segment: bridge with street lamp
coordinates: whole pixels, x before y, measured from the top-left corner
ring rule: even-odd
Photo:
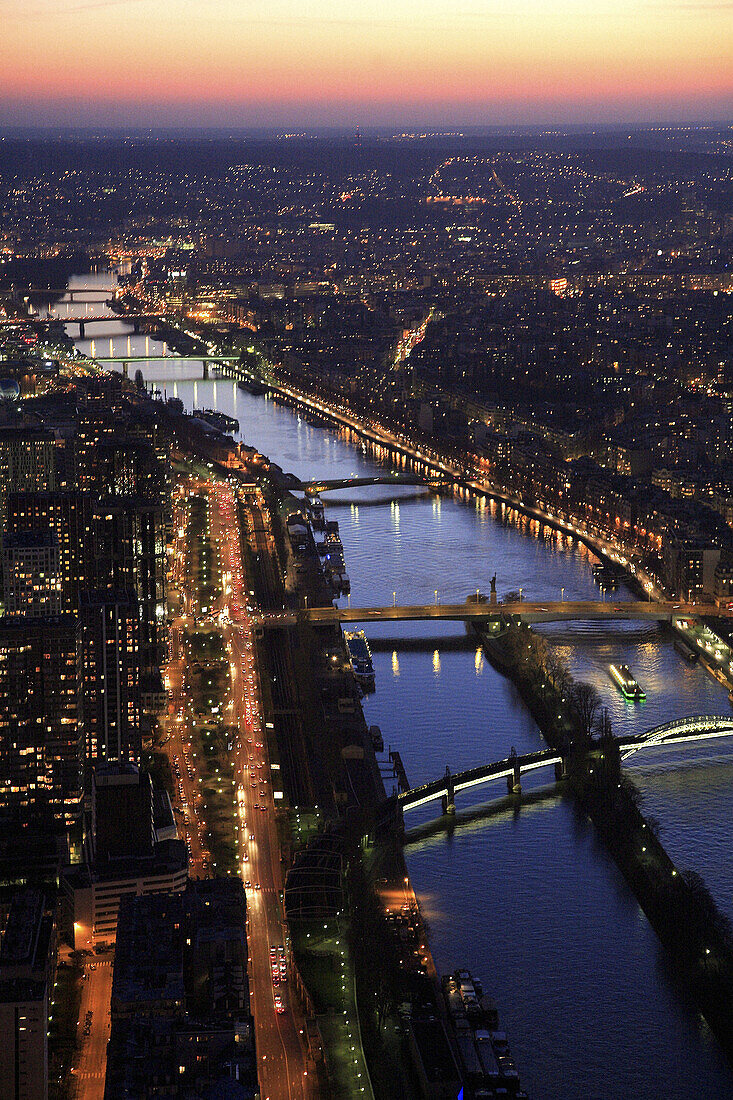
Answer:
[[[566,621],[641,621],[648,620],[670,622],[708,616],[733,619],[733,609],[710,604],[663,601],[625,601],[617,602],[598,600],[524,601],[520,600],[501,603],[471,602],[456,604],[441,604],[437,598],[433,604],[359,607],[315,607],[266,613],[254,617],[265,628],[282,628],[304,623],[316,625],[402,621],[454,621],[482,625],[514,619],[530,624]]]
[[[87,325],[115,322],[122,322],[132,325],[133,331],[137,334],[142,323],[166,320],[159,312],[140,311],[133,313],[117,314],[113,312],[104,314],[85,313],[80,315],[53,315],[42,317],[34,314],[21,317],[10,317],[0,319],[0,324],[6,327],[16,327],[20,325],[33,329],[46,328],[53,324],[72,325],[79,325],[79,338],[83,340],[86,336],[86,329]]]
[[[326,492],[362,487],[379,486],[385,485],[392,486],[428,486],[438,488],[446,486],[450,483],[445,478],[437,476],[430,478],[415,474],[392,473],[372,476],[356,476],[339,479],[323,479],[315,481],[301,482],[299,487],[309,495],[320,495]]]
[[[432,803],[440,804],[442,814],[455,814],[455,795],[470,789],[488,785],[496,781],[505,780],[509,793],[520,794],[522,776],[544,768],[552,768],[557,781],[567,777],[567,761],[557,750],[548,749],[519,755],[514,751],[505,759],[454,773],[447,766],[444,774],[436,779],[413,788],[401,789],[397,796],[397,804],[403,814]],[[674,746],[689,745],[733,736],[733,715],[699,715],[685,718],[653,728],[640,734],[616,738],[622,761],[641,751],[657,750]]]

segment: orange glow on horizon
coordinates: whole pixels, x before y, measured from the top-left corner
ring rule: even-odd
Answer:
[[[723,4],[611,0],[468,0],[454,7],[445,0],[350,0],[272,0],[266,10],[227,0],[0,0],[4,32],[0,50],[0,94],[5,101],[4,122],[14,106],[59,105],[78,110],[81,122],[89,109],[112,117],[133,108],[154,115],[177,113],[196,123],[196,104],[207,118],[221,108],[222,119],[231,123],[230,107],[241,107],[244,115],[259,116],[273,108],[273,123],[331,114],[335,122],[399,117],[400,111],[475,119],[497,106],[521,119],[587,110],[589,119],[622,110],[665,108],[693,115],[697,105],[721,119],[733,112],[733,9]]]

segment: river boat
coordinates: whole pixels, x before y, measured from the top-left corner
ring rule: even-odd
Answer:
[[[695,663],[698,659],[698,653],[682,638],[677,638],[674,642],[674,649],[690,664]]]
[[[267,391],[267,387],[260,381],[253,379],[240,378],[237,382],[237,385],[240,390],[248,392],[256,396],[263,396]]]
[[[235,433],[239,431],[239,422],[237,419],[217,410],[205,409],[203,410],[194,410],[192,415],[210,425],[220,431],[227,433]]]
[[[326,534],[323,545],[325,546],[327,553],[339,552],[343,552],[343,545],[338,534],[329,533]]]
[[[498,1012],[493,1001],[484,994],[480,983],[466,970],[461,969],[442,978],[441,983],[449,1023],[458,1053],[464,1078],[473,1095],[490,1098],[509,1097],[526,1100],[526,1093],[521,1089],[519,1075],[513,1061],[505,1032],[499,1030]]]
[[[293,549],[296,553],[301,553],[307,549],[309,531],[307,519],[302,512],[293,512],[286,518],[286,526],[291,545]]]
[[[360,686],[366,690],[373,689],[375,684],[375,674],[371,654],[365,633],[361,631],[345,632],[345,639],[353,671],[356,679]]]
[[[593,566],[593,575],[596,582],[603,590],[608,591],[614,590],[618,588],[621,573],[618,568],[609,563],[601,563]]]
[[[378,725],[371,725],[369,728],[369,733],[375,752],[384,752],[384,742],[381,729]]]
[[[306,502],[313,527],[318,530],[325,530],[325,513],[323,503],[318,496],[314,497],[306,496]]]
[[[632,701],[642,701],[646,699],[646,694],[635,679],[627,665],[623,664],[619,665],[611,664],[609,667],[611,677],[622,692],[626,699]]]

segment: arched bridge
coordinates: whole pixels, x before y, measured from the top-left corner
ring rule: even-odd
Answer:
[[[14,288],[14,297],[19,300],[34,297],[44,299],[65,298],[71,302],[88,300],[98,302],[99,298],[92,298],[91,295],[106,295],[110,298],[119,290],[119,286],[99,287],[67,287],[60,288],[38,287]]]
[[[669,745],[687,743],[710,739],[733,736],[733,715],[699,715],[685,718],[653,728],[640,735],[618,738],[622,760],[645,748],[664,747]]]
[[[561,754],[551,748],[518,756],[514,751],[508,758],[453,774],[448,767],[443,776],[420,786],[401,791],[397,797],[398,806],[406,812],[432,802],[440,802],[443,813],[455,813],[455,795],[462,791],[505,778],[510,793],[521,791],[521,775],[545,767],[554,767],[557,780],[567,776],[566,763]],[[689,744],[710,739],[733,736],[733,715],[699,715],[685,718],[653,728],[640,734],[617,739],[621,757],[625,759],[643,749],[662,748],[671,745]]]
[[[113,321],[119,321],[131,323],[138,323],[142,321],[157,321],[165,319],[160,312],[144,311],[130,313],[118,313],[112,312],[101,314],[91,313],[69,316],[61,314],[42,317],[38,315],[31,315],[15,318],[3,319],[3,323],[15,326],[23,324],[30,326],[46,326],[53,322],[60,322],[64,324],[75,324],[84,325],[96,323],[107,323]],[[97,302],[89,304],[105,304]]]
[[[423,477],[412,474],[390,474],[367,477],[354,477],[342,479],[326,479],[300,483],[300,488],[310,494],[321,494],[325,492],[366,486],[387,485],[396,485],[419,486],[448,484],[438,476],[430,478]]]

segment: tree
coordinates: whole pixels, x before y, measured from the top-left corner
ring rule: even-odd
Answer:
[[[528,632],[525,656],[526,673],[530,679],[539,683],[545,680],[545,665],[548,649],[547,642],[542,636]]]
[[[682,871],[682,877],[688,893],[688,905],[686,914],[688,929],[702,939],[709,938],[712,934],[725,939],[730,938],[731,926],[729,918],[720,911],[702,876],[691,870]]]
[[[527,632],[520,627],[510,627],[504,636],[504,646],[509,662],[516,665],[521,665],[526,657],[527,647]]]
[[[611,720],[608,708],[603,707],[597,716],[595,724],[595,731],[601,744],[607,743],[613,739],[612,726]]]
[[[563,696],[569,689],[572,679],[566,663],[560,654],[553,647],[548,647],[547,654],[545,660],[545,672],[548,680],[558,695]]]
[[[601,704],[598,692],[592,685],[582,682],[578,682],[573,685],[570,691],[570,704],[571,710],[576,720],[580,739],[586,742],[590,741],[595,728]]]
[[[375,1002],[378,1028],[380,1032],[390,1014],[394,1011],[397,1002],[395,989],[388,974],[382,974],[378,981],[375,993]]]

